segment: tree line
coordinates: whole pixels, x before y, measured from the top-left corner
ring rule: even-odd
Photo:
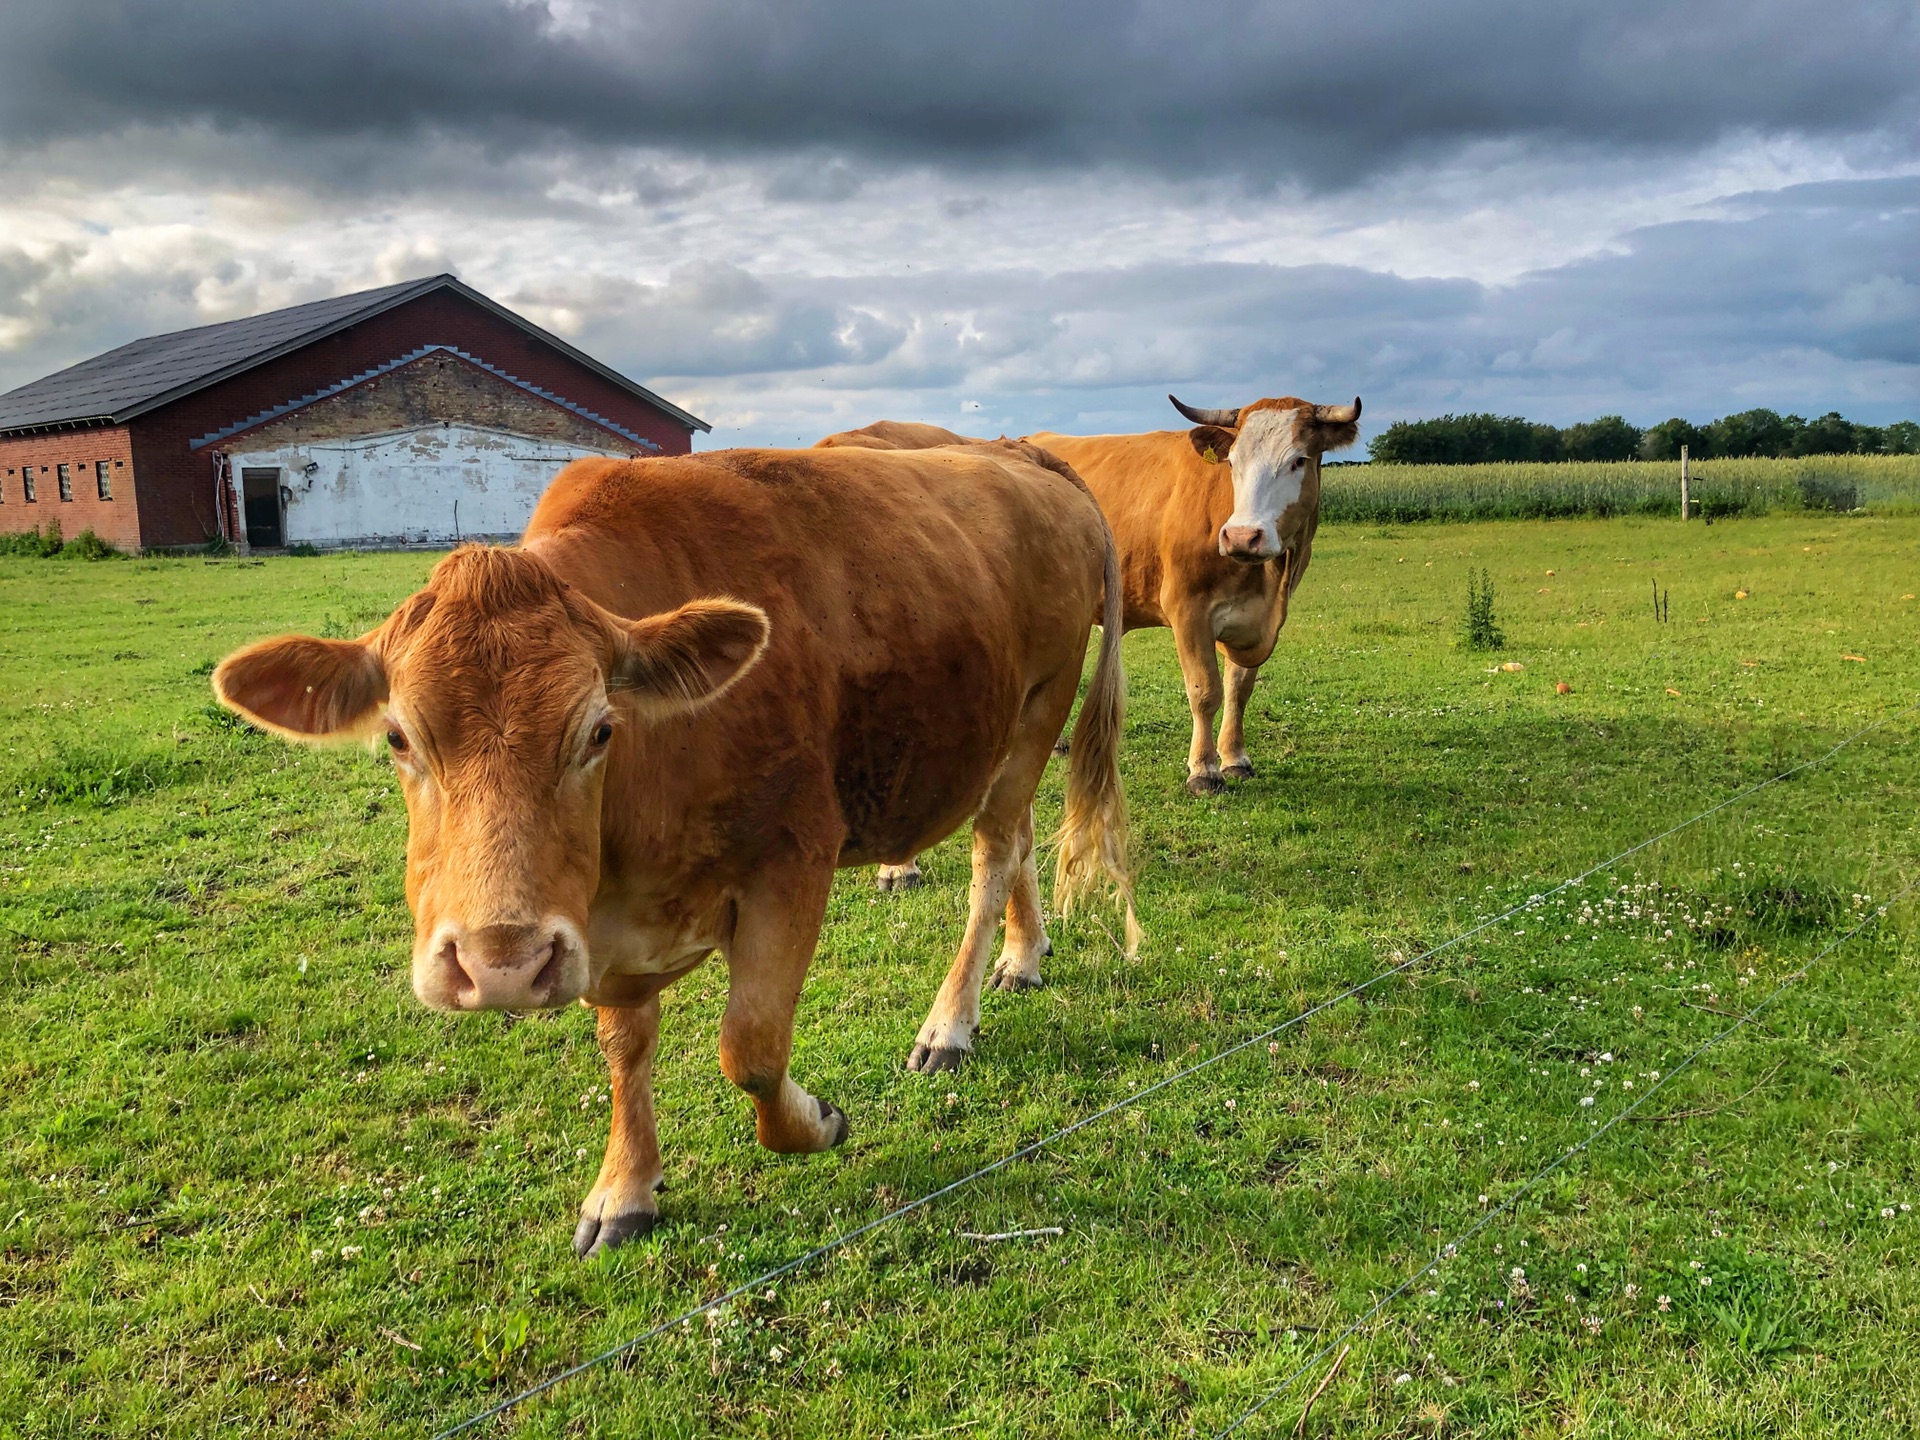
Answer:
[[[1684,445],[1692,458],[1796,457],[1835,454],[1920,454],[1920,424],[1907,419],[1883,427],[1854,423],[1833,411],[1812,420],[1763,408],[1722,417],[1700,426],[1676,417],[1642,430],[1616,414],[1562,428],[1514,417],[1481,413],[1444,416],[1428,420],[1395,422],[1369,443],[1371,460],[1388,464],[1467,464],[1510,461],[1574,461],[1677,460]]]

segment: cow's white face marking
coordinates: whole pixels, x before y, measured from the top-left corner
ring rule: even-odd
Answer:
[[[1220,535],[1221,552],[1249,559],[1269,559],[1280,552],[1280,518],[1300,500],[1304,482],[1316,457],[1301,446],[1299,420],[1306,412],[1291,409],[1259,410],[1246,417],[1229,454],[1235,506]],[[1257,543],[1247,543],[1256,529]],[[1229,543],[1230,534],[1238,543]]]

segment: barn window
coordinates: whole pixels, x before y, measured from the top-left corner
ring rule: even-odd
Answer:
[[[23,498],[26,503],[37,503],[37,498],[36,486],[34,478],[34,468],[29,465],[22,468],[23,484]]]
[[[100,500],[111,500],[112,496],[110,479],[111,465],[109,461],[101,460],[95,464],[97,495]]]
[[[64,502],[69,502],[73,499],[71,469],[70,465],[66,463],[61,463],[56,466],[57,487],[60,499]]]

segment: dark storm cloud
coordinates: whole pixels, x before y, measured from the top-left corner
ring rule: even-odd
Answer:
[[[204,123],[301,141],[340,136],[392,141],[432,134],[469,136],[501,155],[546,147],[651,145],[750,154],[824,149],[895,162],[1043,166],[1112,162],[1170,171],[1339,181],[1478,140],[1625,148],[1694,147],[1730,133],[1853,135],[1878,130],[1903,151],[1912,145],[1920,78],[1920,14],[1905,0],[1624,0],[1608,5],[1555,5],[1526,0],[1258,3],[1230,0],[980,0],[961,6],[946,0],[701,0],[553,7],[502,0],[349,0],[298,6],[239,0],[15,0],[0,10],[0,130],[12,144]],[[837,179],[843,194],[859,186],[851,170]]]

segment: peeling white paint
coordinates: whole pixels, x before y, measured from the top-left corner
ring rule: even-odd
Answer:
[[[281,444],[271,449],[236,449],[230,453],[231,473],[237,478],[246,469],[277,468],[280,472],[284,543],[330,548],[444,547],[463,539],[518,538],[542,493],[562,467],[574,459],[597,456],[625,457],[626,450],[597,450],[550,438],[533,438],[469,424],[446,423],[371,436]]]

